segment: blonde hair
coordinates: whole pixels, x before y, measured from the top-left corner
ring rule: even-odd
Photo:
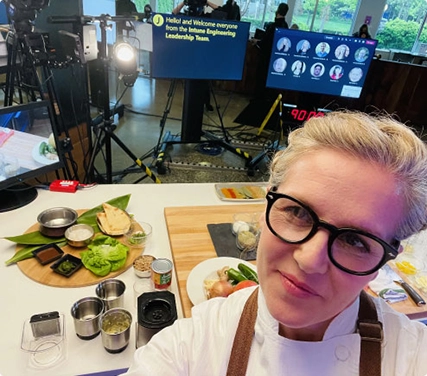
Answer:
[[[360,112],[338,111],[329,113],[325,117],[312,118],[301,128],[290,133],[288,140],[288,145],[284,150],[277,152],[270,166],[270,183],[272,187],[279,186],[286,177],[287,170],[305,153],[325,148],[330,148],[343,151],[368,162],[379,164],[395,176],[399,188],[405,200],[406,212],[397,228],[396,239],[402,240],[419,231],[427,224],[427,148],[423,141],[408,127],[388,116],[380,115],[368,115]]]

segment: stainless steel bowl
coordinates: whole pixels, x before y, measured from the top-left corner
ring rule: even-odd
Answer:
[[[89,245],[94,235],[94,230],[91,225],[83,224],[75,224],[68,228],[65,232],[65,237],[69,245],[75,247],[84,247]]]
[[[87,297],[79,300],[72,305],[71,310],[71,314],[73,318],[74,325],[76,333],[78,337],[84,340],[89,340],[96,337],[101,331],[100,320],[104,309],[104,305],[102,300],[96,297]]]
[[[127,310],[120,308],[115,308],[107,311],[101,317],[101,330],[102,342],[106,350],[111,353],[118,353],[124,350],[128,345],[130,337],[130,331],[132,320],[132,316]]]
[[[39,231],[44,235],[50,237],[60,237],[64,236],[66,229],[76,223],[78,217],[78,213],[74,210],[70,208],[64,207],[55,207],[46,210],[42,212],[38,215],[37,220],[39,224]]]

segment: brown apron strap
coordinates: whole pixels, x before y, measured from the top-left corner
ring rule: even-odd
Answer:
[[[363,376],[381,376],[381,345],[383,338],[383,334],[382,323],[378,321],[377,311],[374,303],[371,297],[364,291],[362,291],[360,298],[359,316],[357,326],[361,339],[360,369],[359,374]]]
[[[375,304],[368,294],[362,291],[360,298],[359,316],[357,325],[358,331],[361,337],[361,349],[360,358],[359,375],[364,376],[381,376],[381,344],[383,336],[382,324],[378,320]],[[246,372],[254,330],[258,307],[257,303],[258,287],[251,295],[245,305],[239,323],[234,340],[227,371],[227,376],[244,376]]]
[[[251,294],[244,307],[239,323],[234,340],[231,354],[228,366],[227,376],[232,376],[245,375],[247,367],[251,347],[258,307],[257,303],[258,291],[257,287],[254,292]]]

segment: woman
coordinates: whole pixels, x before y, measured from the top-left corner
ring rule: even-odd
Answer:
[[[306,54],[310,48],[311,46],[309,41],[307,40],[303,40],[298,43],[297,49],[297,53],[300,54]]]
[[[337,65],[333,67],[332,70],[331,78],[335,80],[336,80],[340,79],[343,75],[343,70],[341,66]]]
[[[342,60],[347,57],[349,56],[349,47],[346,45],[342,44],[337,47],[335,51],[335,57],[340,60]]]
[[[292,71],[295,76],[298,76],[302,74],[305,70],[305,63],[300,60],[296,60],[298,61],[295,61],[292,67]]]
[[[371,39],[371,36],[368,30],[368,25],[366,24],[362,24],[357,32],[354,33],[353,36],[356,37],[368,39]]]
[[[383,263],[397,256],[401,249],[399,242],[422,229],[427,222],[427,147],[409,128],[389,118],[376,118],[360,113],[332,112],[322,117],[311,119],[290,134],[287,147],[276,154],[272,162],[265,212],[260,220],[262,226],[257,255],[257,267],[260,286],[240,290],[225,298],[215,298],[193,307],[192,318],[179,320],[153,337],[149,344],[138,349],[127,375],[225,375],[228,369],[233,376],[241,375],[356,376],[378,374],[389,376],[421,376],[427,373],[425,350],[427,346],[427,326],[400,314],[379,298],[373,299],[362,293],[365,286],[374,279]],[[368,327],[379,329],[369,344],[377,349],[366,349],[363,332]],[[372,316],[366,325],[365,308]]]

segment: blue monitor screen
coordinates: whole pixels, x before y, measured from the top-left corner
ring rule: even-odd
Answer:
[[[365,39],[354,37],[302,31],[278,28],[275,33],[266,86],[272,88],[282,89],[354,98],[360,97],[368,70],[377,46],[377,40]]]
[[[226,21],[209,18],[204,18],[159,14],[155,14],[153,18],[153,42],[152,65],[152,76],[158,78],[240,80],[242,77],[250,24],[245,22]]]

